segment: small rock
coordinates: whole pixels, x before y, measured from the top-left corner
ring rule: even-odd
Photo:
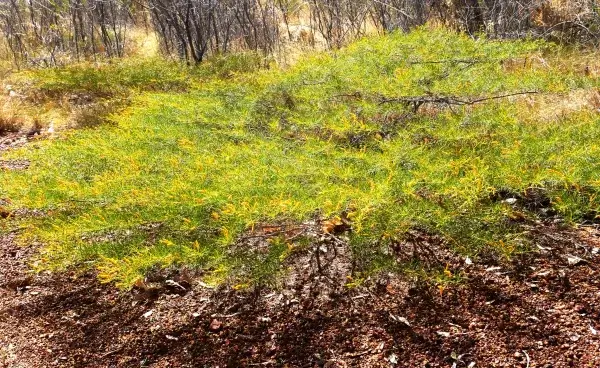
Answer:
[[[390,318],[391,316],[392,320],[403,323],[404,324],[409,327],[411,326],[410,322],[404,317],[400,316],[397,316],[390,313]]]
[[[211,322],[209,327],[211,331],[219,331],[222,327],[222,322],[216,319],[213,319]]]
[[[150,310],[145,313],[143,315],[144,318],[149,318],[154,312],[154,310]]]
[[[398,358],[396,354],[392,353],[388,358],[388,360],[392,365],[396,365],[398,362]]]
[[[398,321],[403,323],[409,327],[411,326],[411,325],[407,319],[403,317],[398,317]]]
[[[504,202],[511,205],[515,204],[517,201],[517,199],[515,198],[507,198]]]
[[[574,266],[580,264],[584,260],[579,257],[571,255],[569,255],[567,256],[567,260],[569,264],[569,265]]]

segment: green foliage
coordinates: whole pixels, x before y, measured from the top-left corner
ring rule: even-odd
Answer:
[[[115,124],[69,132],[60,140],[42,141],[9,155],[32,160],[28,171],[0,172],[0,198],[10,198],[13,208],[39,209],[44,215],[14,219],[24,228],[23,241],[37,239],[47,244],[38,266],[60,268],[91,261],[102,271],[101,278],[128,286],[152,267],[191,264],[213,270],[216,276],[239,274],[239,267],[247,267],[250,281],[264,284],[277,271],[286,255],[286,245],[276,240],[256,261],[236,259],[229,251],[234,241],[257,224],[284,220],[302,222],[318,214],[327,218],[346,210],[353,221],[352,248],[364,271],[396,267],[383,253],[389,243],[401,240],[408,230],[419,229],[444,237],[457,252],[474,257],[490,251],[507,257],[527,249],[527,237],[519,221],[543,216],[531,198],[534,194],[570,222],[593,218],[599,212],[600,116],[591,109],[575,109],[554,119],[531,107],[536,97],[498,99],[471,106],[423,105],[416,114],[411,107],[396,103],[381,103],[381,98],[439,95],[468,99],[529,90],[547,95],[600,86],[599,79],[534,63],[530,61],[560,52],[543,43],[524,41],[498,42],[470,38],[442,30],[421,29],[414,32],[367,39],[337,53],[313,55],[289,70],[267,70],[238,74],[244,63],[218,64],[199,74],[203,79],[186,83],[180,74],[149,65],[150,70],[80,72],[79,68],[49,71],[57,78],[45,84],[48,90],[87,88],[105,92],[117,83],[149,92],[139,94],[124,113],[112,117]],[[519,198],[516,206],[502,200],[510,197]]]
[[[110,97],[124,94],[132,90],[170,91],[185,90],[189,85],[187,71],[179,64],[161,59],[148,58],[139,60],[131,59],[110,60],[109,62],[92,65],[88,63],[68,65],[70,66],[34,70],[23,72],[12,77],[16,83],[26,84],[28,93],[36,95],[37,97],[54,98],[66,95],[83,93],[95,97]]]

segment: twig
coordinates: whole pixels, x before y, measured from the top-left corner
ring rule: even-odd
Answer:
[[[542,35],[542,37],[545,37],[552,31],[556,28],[562,26],[566,25],[570,25],[572,29],[574,27],[579,27],[584,29],[587,33],[593,37],[593,38],[598,39],[599,37],[587,27],[580,22],[572,21],[573,20],[568,20],[553,25],[545,31]]]
[[[275,361],[271,360],[268,361],[260,363],[256,363],[248,364],[248,366],[264,366],[276,363]]]
[[[119,348],[114,350],[112,350],[101,355],[100,358],[101,359],[105,358],[111,355],[115,354],[119,352],[124,348],[122,347]]]
[[[381,5],[386,6],[400,13],[410,20],[415,20],[413,19],[415,18],[408,14],[403,10],[388,3],[385,3],[380,0],[372,0],[375,2],[380,4]]]
[[[289,225],[267,226],[264,227],[260,230],[264,230],[266,228],[276,228],[279,230],[275,230],[268,233],[262,234],[256,234],[239,237],[238,241],[245,241],[253,239],[264,239],[271,238],[278,235],[284,234],[291,231],[307,231],[311,225],[307,224],[305,225]],[[301,234],[295,234],[294,238],[299,236]]]
[[[315,257],[316,262],[319,275],[322,275],[322,268],[319,254],[321,245],[318,243],[317,243],[314,249],[313,254]]]
[[[348,98],[360,100],[362,98],[362,94],[359,92],[357,91],[353,93],[339,94],[333,96],[329,99],[342,98]]]
[[[341,239],[333,234],[329,233],[324,233],[323,236],[329,238],[329,240],[332,240],[335,244],[340,245],[346,245],[346,242]]]
[[[530,358],[528,354],[524,349],[523,352],[525,354],[526,358],[526,368],[529,368],[530,364]]]
[[[369,354],[373,354],[373,349],[369,349],[361,352],[354,353],[350,353],[346,355],[347,357],[354,358],[360,357]]]
[[[237,313],[227,314],[229,315],[219,314],[214,314],[210,316],[213,318],[223,318],[227,319],[228,318],[232,318],[237,316],[241,314],[241,312],[235,312]]]

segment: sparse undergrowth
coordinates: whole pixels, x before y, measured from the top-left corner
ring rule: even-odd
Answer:
[[[74,64],[60,67],[32,69],[11,74],[6,77],[3,84],[9,87],[14,95],[4,103],[4,107],[0,112],[0,118],[6,118],[19,114],[22,118],[12,125],[16,130],[29,128],[33,119],[44,123],[41,128],[47,128],[51,124],[58,129],[70,128],[91,127],[110,122],[111,115],[118,114],[131,103],[130,97],[145,91],[178,93],[187,91],[195,84],[201,84],[207,78],[229,78],[240,72],[249,72],[268,67],[268,61],[255,52],[245,52],[227,57],[215,57],[198,68],[187,67],[179,63],[155,57],[132,56],[127,58],[102,60],[93,64],[87,63]]]
[[[139,91],[124,112],[110,117],[112,123],[64,133],[59,139],[40,142],[9,154],[8,158],[27,158],[32,162],[29,170],[0,172],[0,196],[15,215],[3,222],[4,229],[22,228],[22,241],[39,241],[47,245],[34,266],[56,268],[92,264],[101,271],[101,278],[129,287],[153,267],[190,264],[207,270],[215,283],[233,275],[244,282],[262,282],[281,272],[286,258],[310,242],[315,221],[328,232],[344,231],[353,251],[356,280],[378,270],[399,269],[422,272],[418,257],[399,262],[398,250],[419,245],[418,234],[434,236],[460,255],[510,257],[529,249],[528,223],[546,219],[560,219],[568,224],[596,220],[600,209],[600,150],[599,77],[587,68],[569,67],[557,60],[563,51],[543,42],[475,40],[443,30],[421,29],[407,35],[399,34],[367,39],[336,53],[314,55],[288,70],[260,70],[256,60],[247,74],[238,62],[223,61],[198,71],[174,71],[173,66],[158,64],[125,65],[119,74],[86,67],[51,72],[57,79],[45,78],[38,85],[48,95],[77,89],[105,94],[127,87]],[[231,251],[244,248],[251,237],[263,239],[264,249],[258,252]],[[456,276],[440,267],[431,270],[438,283],[451,282]],[[579,100],[568,103],[574,94]]]

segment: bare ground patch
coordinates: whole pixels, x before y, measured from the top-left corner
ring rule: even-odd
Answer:
[[[210,289],[194,272],[173,270],[148,275],[152,289],[126,292],[99,283],[93,273],[30,274],[26,262],[34,249],[15,246],[12,234],[0,239],[0,367],[196,367],[200,366],[377,367],[495,367],[584,367],[600,365],[600,283],[598,262],[599,232],[595,229],[566,230],[542,225],[530,231],[539,246],[537,252],[524,255],[507,263],[452,263],[453,272],[463,272],[464,282],[441,292],[433,286],[396,274],[385,274],[352,288],[344,286],[351,263],[344,245],[329,241],[300,253],[290,259],[289,270],[281,288],[237,292],[229,287]],[[313,252],[319,252],[319,267]]]

